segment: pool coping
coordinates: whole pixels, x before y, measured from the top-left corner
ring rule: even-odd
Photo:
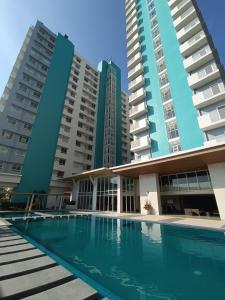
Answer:
[[[158,224],[184,227],[202,229],[216,231],[225,232],[225,221],[217,219],[201,218],[194,218],[181,215],[144,215],[138,214],[120,213],[105,212],[91,211],[73,210],[69,210],[70,214],[61,214],[55,215],[51,214],[51,211],[41,212],[35,212],[41,215],[37,215],[26,217],[4,218],[0,218],[0,225],[8,221],[12,220],[12,221],[21,220],[25,221],[28,220],[48,219],[61,218],[67,218],[86,215],[99,216],[99,217],[110,218],[125,220],[130,220],[139,222],[143,222],[156,223]],[[9,221],[6,225],[12,225]]]

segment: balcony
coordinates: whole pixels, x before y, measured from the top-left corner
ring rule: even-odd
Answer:
[[[178,4],[171,10],[171,14],[174,20],[181,15],[192,6],[192,0],[184,0],[180,2],[178,2]]]
[[[223,119],[212,120],[211,116],[208,114],[203,115],[198,117],[199,126],[202,131],[207,131],[215,129],[221,127],[225,126],[225,118]]]
[[[129,102],[130,104],[134,104],[141,100],[145,98],[146,94],[145,90],[143,89],[145,88],[142,88],[138,90],[129,97]]]
[[[127,41],[128,41],[132,38],[134,34],[138,33],[138,25],[134,25],[127,35]]]
[[[137,17],[137,13],[136,8],[135,8],[126,20],[126,23],[128,27],[131,21],[132,23],[132,19],[135,17]]]
[[[143,75],[139,75],[139,76],[129,83],[129,91],[132,92],[136,91],[138,89],[144,85],[145,80]]]
[[[132,57],[128,62],[128,68],[130,69],[134,67],[136,65],[141,62],[142,58],[141,54],[140,53],[139,51],[138,53],[134,54],[136,55]]]
[[[189,23],[196,17],[197,17],[197,14],[195,9],[193,5],[192,6],[176,19],[174,22],[175,29],[178,31],[179,30],[183,27],[187,25]]]
[[[200,67],[208,62],[214,58],[213,55],[213,53],[209,45],[208,45],[196,52],[192,55],[186,59],[184,61],[184,66],[187,71],[190,72]]]
[[[127,49],[130,50],[133,46],[139,42],[139,35],[137,32],[127,43]]]
[[[135,121],[132,125],[131,123],[130,129],[130,133],[135,134],[137,134],[138,133],[146,130],[149,129],[149,123],[147,119],[146,118],[139,121]]]
[[[188,77],[188,81],[189,85],[192,89],[196,89],[209,83],[219,78],[220,77],[220,73],[215,63],[208,65],[207,67],[199,71],[194,73]]]
[[[169,0],[168,3],[168,4],[170,8],[171,9],[172,9],[177,5],[179,5],[177,4],[183,0]]]
[[[194,35],[200,31],[202,29],[200,21],[198,18],[196,18],[193,20],[187,25],[177,32],[177,38],[180,43],[182,43],[189,39]]]
[[[151,145],[151,144],[149,136],[144,136],[141,138],[137,139],[132,142],[131,143],[131,151],[132,151],[136,152],[145,150],[150,149]]]
[[[182,44],[180,46],[180,51],[182,55],[187,57],[188,56],[195,52],[202,47],[207,44],[207,38],[205,33],[203,32],[205,31],[201,31],[199,32],[191,38]]]
[[[145,102],[140,103],[139,105],[135,106],[133,106],[129,112],[129,117],[132,119],[134,119],[141,116],[142,115],[147,113],[147,106]]]
[[[125,8],[127,12],[131,6],[131,5],[135,3],[135,0],[131,0],[129,1],[130,0],[126,1]]]
[[[132,4],[133,5],[128,6],[128,8],[126,10],[126,18],[128,18],[131,12],[135,9],[136,5],[134,1]]]
[[[128,56],[127,54],[128,59],[129,59],[135,55],[135,54],[141,50],[141,46],[139,42],[137,42],[128,52]]]
[[[129,23],[126,27],[126,32],[128,33],[132,28],[134,26],[138,24],[138,20],[136,15]]]
[[[144,69],[143,65],[140,63],[138,64],[132,69],[128,72],[128,79],[131,80],[143,73]]]
[[[209,87],[203,91],[198,93],[193,96],[193,102],[196,108],[201,108],[215,103],[224,99],[225,97],[225,87],[222,81],[219,81],[219,82]]]

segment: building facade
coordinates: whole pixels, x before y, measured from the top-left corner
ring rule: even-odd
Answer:
[[[157,157],[171,153],[188,150],[203,146],[213,145],[225,141],[225,109],[224,70],[221,64],[216,50],[195,0],[171,0],[167,1],[155,0],[125,0],[128,66],[129,70],[128,77],[130,81],[129,88],[131,95],[128,102],[132,105],[130,116],[133,121],[131,128],[134,138],[131,148],[135,155],[135,160]]]
[[[127,44],[129,90],[131,94],[129,98],[131,126],[130,131],[134,137],[130,147],[135,156],[132,164],[106,169],[99,169],[77,175],[73,179],[73,198],[76,204],[76,208],[101,211],[128,212],[146,214],[146,207],[150,207],[148,212],[155,215],[165,214],[201,216],[225,218],[225,184],[223,179],[225,175],[225,104],[224,71],[214,45],[195,0],[126,0],[125,4]]]
[[[118,76],[117,85],[113,81],[114,73],[109,74],[109,78],[103,78],[101,70],[93,67],[74,50],[74,46],[67,36],[57,35],[52,32],[42,23],[38,21],[36,25],[30,28],[28,32],[15,64],[0,102],[0,127],[1,131],[0,144],[0,169],[2,173],[21,175],[20,183],[17,187],[17,192],[30,192],[37,191],[58,193],[69,189],[70,185],[59,180],[65,177],[88,170],[94,167],[98,152],[95,148],[96,140],[104,141],[111,153],[109,166],[113,166],[117,163],[126,163],[130,161],[130,143],[128,109],[128,96],[121,91],[120,76],[120,69],[113,63],[104,62],[100,63],[112,66]],[[116,105],[113,111],[106,111],[114,122],[114,127],[109,127],[105,120],[100,132],[96,130],[97,122],[101,113],[99,106],[105,104],[108,108],[114,101],[114,95],[116,95]],[[100,94],[102,85],[108,86],[103,98]],[[108,161],[110,157],[104,157],[104,161],[97,162],[102,166]],[[115,137],[114,145],[109,144],[111,137]],[[115,146],[117,151],[114,157]]]

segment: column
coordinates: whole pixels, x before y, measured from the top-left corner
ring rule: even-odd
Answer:
[[[72,195],[72,200],[75,201],[75,209],[77,209],[78,205],[78,201],[79,185],[79,181],[77,181],[73,180]]]
[[[117,178],[117,213],[122,213],[123,209],[123,189],[122,180],[122,176],[118,175]]]
[[[97,201],[97,179],[99,178],[94,178],[93,183],[93,191],[92,206],[92,210],[95,211],[96,211]]]
[[[153,209],[152,210],[151,214],[157,215],[161,214],[161,207],[160,192],[158,180],[158,174],[149,174],[147,175],[140,175],[139,177],[140,197],[140,204],[141,214],[146,214],[146,210],[144,210],[144,206],[147,200],[151,205]]]
[[[211,179],[212,185],[216,200],[220,216],[221,220],[225,220],[225,163],[218,163],[216,164],[212,164],[208,166],[209,171]]]

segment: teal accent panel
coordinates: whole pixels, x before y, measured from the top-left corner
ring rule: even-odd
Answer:
[[[59,34],[58,34],[54,51],[41,98],[38,111],[33,128],[24,163],[21,181],[17,188],[16,192],[25,193],[23,192],[43,191],[48,192],[50,181],[51,179],[57,143],[61,120],[70,72],[74,51],[74,45],[66,38]]]
[[[176,36],[176,32],[174,27],[170,9],[168,5],[168,1],[154,0],[158,21],[163,48],[171,90],[173,100],[177,123],[178,130],[179,132],[182,150],[186,150],[198,147],[203,146],[204,140],[202,133],[199,127],[197,118],[198,114],[193,104],[192,97],[192,91],[188,84],[187,77],[188,75],[183,64],[183,58],[179,49],[179,43]]]
[[[147,0],[140,0],[136,2],[140,5],[139,20],[139,30],[141,47],[142,57],[142,63],[144,67],[144,72],[146,95],[146,100],[148,108],[148,117],[150,125],[149,128],[149,134],[151,138],[151,156],[156,157],[169,154],[170,153],[166,129],[164,119],[164,115],[161,95],[157,69],[153,45],[153,39],[150,24],[149,13],[147,5]]]
[[[101,61],[98,66],[98,70],[100,71],[99,96],[98,94],[98,106],[97,115],[96,130],[95,151],[94,168],[99,168],[103,166],[103,152],[104,134],[104,130],[105,110],[106,86],[107,76],[108,64],[106,61]]]
[[[94,168],[98,168],[103,167],[103,162],[104,140],[104,133],[105,111],[106,96],[107,82],[107,75],[109,68],[113,68],[116,72],[116,109],[115,107],[116,113],[116,150],[115,148],[116,154],[116,165],[122,164],[122,122],[121,99],[121,72],[119,67],[112,62],[100,61],[98,68],[100,72],[100,82],[99,87],[98,106],[97,115],[96,134],[95,155],[94,164]]]
[[[119,67],[112,62],[111,61],[111,65],[116,71],[116,79],[117,77],[116,84],[116,128],[116,165],[121,165],[122,163],[122,108],[121,89],[121,71]]]

